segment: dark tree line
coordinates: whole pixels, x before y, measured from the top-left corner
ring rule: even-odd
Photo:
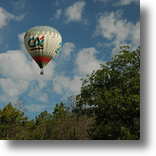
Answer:
[[[65,106],[63,102],[56,105],[53,112],[49,113],[46,111],[40,113],[35,119],[31,120],[26,117],[23,112],[17,109],[10,104],[6,105],[3,109],[0,110],[0,139],[7,140],[82,140],[86,139],[88,140],[92,139],[99,140],[138,140],[140,137],[140,48],[133,51],[130,51],[128,47],[121,47],[120,53],[114,56],[112,60],[102,65],[100,69],[87,76],[83,81],[80,94],[75,97],[75,100],[72,100],[72,106]]]

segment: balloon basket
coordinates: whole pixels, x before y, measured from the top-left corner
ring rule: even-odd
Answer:
[[[45,70],[41,69],[40,75],[44,75],[44,71]]]

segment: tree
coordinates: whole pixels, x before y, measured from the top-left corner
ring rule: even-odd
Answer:
[[[11,103],[10,103],[4,107],[0,112],[0,138],[3,139],[13,139],[17,138],[18,132],[20,132],[21,128],[27,120],[27,119],[24,115],[24,113],[18,110],[11,105]]]
[[[88,125],[90,124],[91,120],[86,116],[81,116],[77,117],[77,114],[73,113],[68,107],[65,107],[63,103],[59,103],[61,104],[57,104],[54,110],[53,115],[53,119],[51,122],[51,123],[53,126],[51,130],[51,139],[60,140],[72,140],[89,139],[89,137],[87,131]]]
[[[134,51],[130,51],[128,47],[122,47],[119,54],[115,55],[111,61],[105,64],[101,65],[101,69],[94,72],[86,78],[83,82],[81,89],[81,93],[77,99],[77,108],[82,110],[87,109],[92,109],[92,115],[95,116],[95,122],[89,130],[89,134],[92,139],[112,139],[110,140],[119,139],[139,139],[140,135],[140,47]]]

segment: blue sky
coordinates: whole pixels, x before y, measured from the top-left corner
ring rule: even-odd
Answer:
[[[111,59],[112,55],[118,52],[120,44],[129,44],[132,49],[138,47],[140,42],[140,11],[139,0],[67,0],[43,0],[1,0],[0,3],[0,67],[0,109],[10,102],[18,108],[24,111],[26,115],[32,118],[39,113],[45,110],[51,112],[56,104],[62,101],[67,101],[68,97],[79,94],[81,85],[81,78],[83,78],[94,70],[99,69],[101,64]],[[39,75],[40,70],[36,63],[32,59],[26,51],[24,47],[23,40],[24,33],[33,26],[37,26],[40,25],[47,25],[56,28],[61,33],[63,40],[63,46],[60,56],[56,57],[54,61],[50,62],[45,69],[45,75],[43,76]]]

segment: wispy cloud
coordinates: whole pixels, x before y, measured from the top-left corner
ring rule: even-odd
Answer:
[[[67,19],[67,22],[72,22],[73,21],[78,22],[82,21],[82,16],[84,8],[86,4],[85,1],[80,1],[76,2],[72,5],[68,7],[65,11],[65,15]]]
[[[66,98],[70,96],[72,94],[76,94],[80,92],[81,82],[80,77],[76,76],[73,78],[71,78],[67,76],[61,75],[57,75],[55,78],[53,85],[53,89],[56,93],[61,94],[62,94],[62,96],[66,97]]]
[[[112,0],[92,0],[95,2],[101,2],[105,3],[110,1]]]
[[[45,75],[43,76],[40,75],[40,70],[36,63],[31,59],[30,58],[29,60],[24,51],[20,50],[11,50],[4,53],[0,53],[0,60],[1,64],[0,69],[0,75],[2,76],[0,79],[0,86],[2,93],[5,98],[3,98],[3,102],[5,99],[6,101],[10,99],[12,101],[17,98],[29,89],[30,91],[31,87],[30,88],[31,81],[36,81],[38,85],[39,90],[35,93],[38,94],[41,92],[42,88],[46,86],[49,80],[51,80],[53,75],[54,68],[54,64],[50,63],[48,64],[50,65],[45,68]],[[46,96],[42,96],[40,100],[42,101],[46,100]]]
[[[40,105],[42,104],[39,105],[38,103],[34,103],[34,104],[25,105],[25,109],[30,112],[34,112],[37,113],[35,112],[40,112],[46,109],[46,105]]]
[[[62,14],[62,9],[57,9],[55,14],[54,17],[56,19],[60,19],[60,18]]]
[[[80,75],[84,75],[86,76],[88,74],[92,74],[90,73],[94,70],[96,70],[100,68],[100,64],[103,62],[101,61],[96,58],[97,50],[93,47],[89,48],[85,48],[79,51],[75,62],[76,66],[76,70]]]
[[[4,78],[0,78],[0,87],[2,92],[3,90],[3,101],[6,100],[11,99],[11,101],[15,100],[15,98],[18,99],[25,91],[29,90],[28,92],[28,96],[34,97],[38,97],[38,100],[42,102],[48,102],[48,94],[46,93],[43,94],[43,88],[47,87],[47,85],[49,81],[54,82],[56,82],[55,79],[57,79],[56,87],[55,87],[57,92],[59,92],[59,84],[61,88],[62,87],[66,88],[67,87],[65,83],[69,84],[68,88],[66,90],[73,92],[77,92],[77,88],[74,82],[78,82],[77,78],[72,79],[70,78],[71,77],[63,79],[67,81],[62,84],[57,80],[60,80],[63,78],[59,77],[58,78],[58,73],[55,69],[56,64],[51,62],[44,68],[45,72],[46,73],[42,76],[39,74],[40,70],[36,63],[35,62],[24,49],[23,36],[24,38],[24,32],[18,35],[20,46],[21,44],[21,50],[9,50],[0,54],[0,60],[1,64],[0,69],[0,74]],[[71,52],[74,50],[75,46],[74,44],[70,42],[66,42],[63,46],[61,58],[64,59],[64,57],[69,57]],[[38,82],[33,86],[32,85],[33,80],[34,81]],[[52,83],[50,88],[50,85],[49,87],[52,93]]]
[[[90,48],[86,48],[82,49],[79,51],[78,52],[74,62],[73,67],[74,73],[75,73],[73,77],[68,76],[66,75],[55,73],[55,77],[53,81],[53,91],[58,94],[62,95],[62,99],[60,100],[63,100],[67,98],[72,95],[76,95],[80,93],[80,91],[82,83],[81,78],[87,77],[85,76],[88,74],[90,74],[94,71],[92,70],[96,70],[100,68],[100,64],[104,63],[96,58],[96,54],[98,53],[96,49],[92,47]]]
[[[115,7],[116,6],[125,6],[129,5],[133,3],[134,4],[139,4],[140,2],[140,0],[118,0],[116,1],[112,0],[94,0],[95,3],[98,3],[96,2],[101,3],[99,2],[104,3],[108,3],[113,6]]]
[[[0,28],[2,28],[6,26],[10,21],[11,20],[21,21],[24,17],[24,15],[16,16],[15,15],[8,12],[4,9],[5,8],[0,7]]]
[[[74,43],[70,42],[66,42],[66,44],[65,42],[62,48],[62,56],[64,57],[69,56],[71,52],[74,52],[72,51],[76,48],[75,47]]]
[[[20,48],[23,50],[25,50],[24,39],[25,32],[21,32],[23,33],[18,34],[18,39],[20,44]]]
[[[13,0],[15,1],[11,1],[11,4],[14,10],[19,11],[23,11],[25,9],[26,5],[26,0]]]
[[[10,78],[0,78],[0,85],[1,89],[6,93],[4,94],[8,94],[7,95],[12,97],[17,96],[23,93],[28,87],[28,82],[23,80],[16,81],[18,80],[13,80]]]
[[[116,47],[123,43],[124,43],[127,41],[131,42],[133,46],[138,46],[140,43],[140,22],[135,23],[135,24],[130,22],[125,19],[123,19],[120,12],[113,12],[109,13],[105,13],[99,17],[96,28],[96,35],[102,36],[104,38],[108,40],[111,40],[112,42],[115,46]]]
[[[35,87],[31,88],[33,87],[29,88],[28,96],[37,100],[38,101],[46,103],[50,102],[49,101],[48,93],[45,93],[42,89],[42,87],[36,86]]]
[[[140,2],[140,0],[120,0],[114,4],[117,6],[123,6],[130,5],[132,3],[139,4]]]

